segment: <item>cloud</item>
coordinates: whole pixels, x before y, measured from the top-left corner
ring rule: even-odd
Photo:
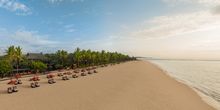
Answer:
[[[3,8],[10,11],[15,12],[16,12],[17,15],[27,15],[31,14],[31,10],[24,4],[21,3],[15,0],[0,0],[0,8]]]
[[[44,38],[48,37],[45,35],[40,35],[35,31],[17,30],[19,31],[17,31],[9,37],[11,37],[11,38],[20,43],[22,43],[30,45],[36,46],[49,45],[56,44],[59,42],[51,41]]]
[[[136,30],[135,30],[130,33],[133,36],[131,37],[144,38],[160,38],[174,36],[192,32],[196,31],[205,30],[212,28],[219,27],[220,23],[219,18],[220,20],[220,15],[213,14],[209,11],[201,11],[197,12],[194,12],[190,13],[180,14],[165,16],[161,16],[155,17],[149,20],[147,20],[142,29]]]
[[[219,45],[220,40],[216,41],[219,37],[220,21],[220,14],[213,14],[212,9],[213,8],[209,8],[209,10],[203,10],[173,14],[166,15],[153,17],[142,22],[131,26],[127,25],[125,30],[121,29],[120,33],[115,34],[112,38],[112,42],[115,48],[120,51],[124,51],[128,52],[132,55],[138,55],[155,56],[160,57],[175,56],[176,53],[178,58],[179,52],[194,53],[191,51],[202,51],[206,52],[209,50],[220,50]],[[212,40],[209,42],[203,42],[203,41]],[[195,56],[198,54],[194,52]],[[173,54],[167,54],[171,52]]]
[[[74,27],[74,24],[67,24],[69,25],[65,25],[64,28],[70,28]]]
[[[129,35],[125,35],[134,38],[148,39],[148,38],[152,39],[153,38],[163,38],[181,35],[194,32],[197,31],[202,31],[217,28],[219,27],[220,23],[219,18],[220,20],[220,0],[162,0],[162,1],[172,5],[175,4],[189,3],[190,4],[197,4],[203,6],[203,5],[207,5],[211,6],[211,7],[203,9],[196,10],[189,12],[181,12],[181,14],[178,13],[170,15],[161,16],[157,16],[147,20],[143,23],[139,25],[138,24],[138,28],[134,27],[137,29],[130,30]]]
[[[77,14],[72,12],[67,14],[66,14],[60,17],[63,17],[61,18],[71,17],[76,15]]]
[[[66,32],[70,32],[71,33],[76,31],[75,27],[74,29],[74,24],[68,24],[70,25],[65,25],[64,27],[66,31]]]
[[[23,48],[25,52],[50,52],[56,50],[57,46],[59,46],[60,42],[56,41],[55,41],[48,39],[48,35],[44,35],[40,34],[36,31],[30,31],[23,29],[18,29],[17,31],[13,32],[9,31],[8,29],[0,28],[0,37],[2,42],[4,42],[0,44],[0,47],[4,48],[3,50],[7,48],[6,46],[14,45],[18,45],[22,47]]]
[[[84,0],[48,0],[48,2],[53,3],[67,2],[65,1],[69,2],[84,2]]]
[[[220,5],[219,5],[215,7],[214,7],[212,11],[214,15],[215,14],[220,14]]]
[[[72,33],[70,32],[75,32],[77,30],[73,28],[70,29],[68,29],[65,31]]]
[[[215,5],[219,5],[220,4],[220,0],[161,0],[164,2],[172,5],[185,3],[188,4],[197,4],[208,5],[212,5],[210,6]]]

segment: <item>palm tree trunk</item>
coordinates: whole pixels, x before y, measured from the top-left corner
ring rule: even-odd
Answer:
[[[16,66],[17,70],[17,74],[18,74],[19,62],[17,59],[17,66],[16,64],[17,68]]]

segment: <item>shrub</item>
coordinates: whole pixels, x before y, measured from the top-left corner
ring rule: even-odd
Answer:
[[[40,61],[32,61],[31,64],[31,69],[35,72],[41,71],[39,72],[41,72],[47,69],[47,65]]]
[[[7,75],[11,72],[13,68],[11,64],[8,60],[0,60],[0,73],[1,77],[3,77]]]

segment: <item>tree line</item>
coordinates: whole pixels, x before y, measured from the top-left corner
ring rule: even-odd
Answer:
[[[44,60],[29,60],[22,52],[22,48],[19,46],[10,46],[6,51],[6,55],[0,57],[0,74],[2,77],[7,76],[13,73],[13,72],[17,73],[20,69],[27,69],[33,72],[40,72],[49,70],[53,70],[69,68],[77,68],[84,67],[101,65],[118,63],[131,60],[135,60],[136,58],[116,52],[108,52],[103,50],[101,51],[93,51],[89,49],[87,50],[82,49],[78,48],[72,53],[68,53],[67,51],[63,50],[59,50],[54,53],[43,54]]]

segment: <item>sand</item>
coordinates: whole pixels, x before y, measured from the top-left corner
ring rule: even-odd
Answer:
[[[56,78],[57,83],[52,85],[47,84],[46,76],[41,76],[42,80],[40,81],[41,87],[33,89],[29,87],[29,83],[28,79],[22,79],[24,84],[19,85],[19,93],[8,94],[4,91],[8,86],[5,81],[0,82],[0,110],[214,110],[214,109],[202,101],[200,97],[192,90],[184,84],[180,83],[166,75],[165,73],[155,66],[147,62],[141,61],[133,61],[131,62],[123,63],[118,65],[110,66],[98,69],[99,73],[75,79],[71,79],[68,81],[62,81],[61,78]]]

